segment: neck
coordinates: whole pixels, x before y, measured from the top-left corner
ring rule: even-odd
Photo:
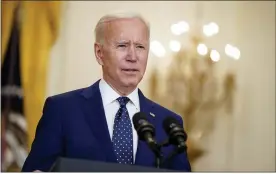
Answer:
[[[103,78],[109,86],[121,96],[126,96],[133,92],[134,91],[136,87],[128,87],[117,85],[115,85],[117,84],[113,82],[113,80],[105,76],[103,76]]]

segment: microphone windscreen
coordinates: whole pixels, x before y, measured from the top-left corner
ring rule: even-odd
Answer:
[[[132,117],[134,127],[137,131],[137,129],[141,123],[141,121],[147,121],[147,118],[145,114],[141,112],[137,112],[139,113],[134,114],[133,119]]]
[[[179,121],[173,117],[169,116],[165,118],[163,122],[163,128],[168,135],[172,128],[174,128],[175,126],[179,127],[180,125]]]

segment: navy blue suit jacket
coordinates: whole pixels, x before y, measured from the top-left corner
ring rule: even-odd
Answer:
[[[26,160],[22,169],[23,172],[30,172],[35,170],[48,171],[58,157],[63,157],[92,160],[116,163],[116,157],[114,152],[107,125],[103,107],[102,100],[99,88],[99,80],[90,87],[76,90],[47,98],[44,105],[43,114],[37,126],[35,138],[33,142],[31,150]],[[162,122],[166,116],[172,116],[179,120],[182,123],[181,117],[161,106],[153,102],[145,97],[139,89],[140,110],[148,115],[148,121],[154,125],[156,130],[156,140],[159,143],[165,140],[167,136],[162,127]],[[148,166],[154,167],[155,156],[154,155],[145,142],[139,140],[137,152],[135,161],[135,165]],[[186,154],[180,154],[174,158],[170,169],[185,171],[192,171]],[[173,150],[173,146],[168,146],[162,150],[165,157]],[[153,118],[149,113],[156,114]]]

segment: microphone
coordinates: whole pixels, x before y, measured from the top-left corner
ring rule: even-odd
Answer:
[[[168,143],[176,146],[176,148],[170,153],[165,161],[163,161],[162,166],[168,165],[169,166],[173,165],[172,164],[172,159],[177,155],[186,151],[187,149],[185,142],[187,139],[187,135],[181,125],[178,120],[173,117],[168,116],[168,117],[165,118],[163,122],[163,128],[169,137],[167,141]]]
[[[150,149],[154,152],[156,159],[155,164],[157,168],[159,168],[162,155],[161,154],[161,147],[156,143],[155,136],[155,129],[153,125],[147,121],[147,118],[145,114],[141,112],[137,112],[132,118],[134,127],[137,132],[139,139],[146,142]]]
[[[133,117],[133,121],[134,127],[137,132],[139,139],[143,141],[147,141],[145,142],[152,148],[157,145],[157,144],[154,138],[155,136],[155,129],[153,125],[148,122],[145,114],[141,112],[137,112]]]
[[[177,148],[178,153],[182,153],[182,152],[186,151],[187,147],[185,143],[185,142],[187,139],[187,135],[177,119],[176,119],[172,117],[167,117],[163,122],[163,128],[169,137],[169,143],[174,145],[178,147]]]

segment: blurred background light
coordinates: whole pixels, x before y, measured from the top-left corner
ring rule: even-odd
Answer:
[[[238,60],[240,57],[240,51],[237,47],[233,46],[230,44],[226,44],[225,49],[225,54],[230,57],[236,60]]]
[[[218,51],[216,50],[212,50],[210,54],[211,60],[215,62],[218,62],[220,59],[220,55]]]
[[[158,57],[164,57],[166,52],[166,51],[163,45],[158,41],[152,41],[150,44],[150,49],[153,54]]]
[[[174,52],[178,52],[181,48],[181,43],[179,41],[175,40],[171,40],[169,44],[170,49]]]
[[[210,37],[218,33],[219,31],[219,26],[214,22],[212,22],[208,24],[203,26],[203,32],[205,36]]]
[[[171,26],[171,32],[175,35],[180,35],[184,33],[189,31],[190,28],[189,25],[186,21],[181,21],[177,23],[176,23]]]
[[[201,43],[199,44],[198,44],[197,48],[197,52],[201,55],[203,56],[207,54],[208,53],[208,49],[206,45]]]

